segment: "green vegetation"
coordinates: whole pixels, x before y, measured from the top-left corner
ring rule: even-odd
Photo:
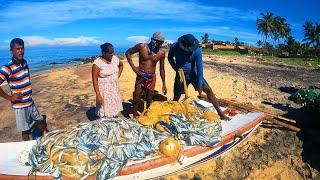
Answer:
[[[239,56],[243,55],[238,52],[239,51],[233,50],[224,50],[214,49],[216,50],[210,49],[202,49],[202,50],[204,54],[213,55],[229,56]]]
[[[284,64],[301,66],[319,68],[320,66],[320,58],[308,58],[294,57],[282,58],[274,56],[262,56],[262,59],[273,62],[280,62]],[[203,53],[207,55],[229,56],[243,56],[243,54],[241,54],[238,52],[234,50],[223,50],[215,49],[217,50],[207,49],[202,49]],[[245,56],[248,56],[246,53]]]
[[[285,64],[296,65],[301,66],[312,67],[319,68],[320,66],[320,58],[281,58],[273,56],[263,56],[263,60],[264,59],[268,61],[281,62]]]
[[[302,105],[310,108],[316,110],[320,111],[320,89],[300,89],[289,97],[289,100],[291,100]]]
[[[244,54],[255,55],[260,55],[264,60],[277,62],[281,62],[285,64],[295,65],[309,67],[320,68],[320,23],[308,21],[307,20],[302,27],[304,39],[300,41],[294,38],[291,32],[291,26],[284,17],[277,16],[270,12],[261,13],[261,18],[257,18],[256,23],[258,33],[262,35],[262,40],[257,40],[257,47],[240,42],[238,37],[235,36],[234,43],[219,41],[216,42],[212,41],[213,45],[215,42],[219,45],[235,45],[235,50],[210,49],[213,47],[206,47],[202,50],[204,54],[212,55],[231,56],[240,56]],[[202,40],[202,44],[210,43],[209,34],[205,33],[201,38]],[[243,47],[239,47],[243,45]]]

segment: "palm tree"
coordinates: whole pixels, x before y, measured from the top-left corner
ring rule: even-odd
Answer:
[[[240,46],[240,42],[238,37],[236,37],[235,36],[234,43],[236,46]]]
[[[306,21],[304,25],[303,24],[304,32],[304,37],[305,37],[304,41],[306,41],[306,43],[309,47],[312,44],[315,36],[314,33],[315,29],[314,31],[314,26],[312,22],[310,21]]]
[[[293,36],[288,36],[285,42],[286,42],[287,48],[289,52],[290,56],[295,55],[297,55],[299,51],[302,48],[300,48],[301,46],[299,42],[295,40]]]
[[[208,33],[205,33],[204,36],[201,36],[202,42],[204,44],[205,44],[209,43],[210,39],[209,41],[209,37]]]
[[[272,44],[268,42],[267,41],[264,45],[264,49],[266,50],[268,54],[272,54],[273,56],[273,53],[274,49]]]
[[[258,40],[257,43],[257,45],[259,48],[262,47],[263,44],[261,40]]]
[[[274,28],[272,33],[273,35],[274,42],[277,41],[278,41],[278,44],[281,38],[287,38],[291,33],[291,29],[289,24],[287,22],[286,24],[286,19],[282,17],[278,16],[276,17],[275,17],[273,22],[274,24]]]
[[[320,50],[320,24],[308,21],[303,25],[304,31],[304,35],[305,39],[304,40],[308,46],[312,45],[315,49],[317,53],[318,50]]]
[[[274,38],[274,42],[278,40],[279,40],[280,36],[280,31],[282,30],[280,30],[283,26],[284,22],[284,18],[278,16],[274,18],[273,21],[274,29],[272,33],[273,38],[272,36],[273,40]]]
[[[259,35],[261,33],[263,36],[263,41],[265,45],[267,40],[271,36],[274,31],[274,18],[273,13],[269,12],[264,12],[266,13],[261,13],[262,18],[258,18],[256,21],[256,24]]]
[[[320,50],[319,47],[320,49],[320,24],[316,23],[315,24],[315,29],[314,36],[314,40],[316,44],[316,47],[315,45],[316,50]]]

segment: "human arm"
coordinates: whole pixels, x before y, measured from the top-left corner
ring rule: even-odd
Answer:
[[[165,79],[165,70],[164,65],[165,53],[162,51],[161,50],[162,55],[161,53],[160,63],[160,67],[159,65],[160,69],[160,74],[162,81],[162,90],[163,94],[166,94],[167,92],[166,84]]]
[[[216,97],[215,94],[213,94],[212,99],[211,101],[218,114],[222,120],[230,120],[230,118],[225,115],[222,111],[220,107]]]
[[[1,87],[0,88],[0,96],[9,101],[14,102],[18,101],[18,100],[22,99],[23,96],[22,93],[18,93],[8,94],[6,92],[5,93]],[[11,72],[10,68],[4,65],[0,70],[0,85],[5,81],[7,80],[11,73]]]
[[[0,96],[9,101],[14,102],[15,102],[22,99],[23,96],[22,93],[15,93],[11,95],[8,94],[4,92],[2,88],[0,86]]]
[[[100,70],[96,64],[93,64],[92,69],[92,80],[94,89],[96,96],[96,102],[98,105],[102,105],[103,103],[103,97],[101,95],[98,85],[98,79]]]
[[[197,89],[199,93],[200,96],[203,89],[203,65],[202,54],[200,48],[199,48],[193,53],[195,53],[194,55],[197,71],[197,83],[198,87],[197,88],[199,89]]]
[[[125,54],[128,62],[134,72],[138,75],[140,75],[139,67],[136,67],[133,63],[132,58],[131,56],[136,53],[139,52],[143,59],[148,59],[148,55],[149,56],[147,52],[146,51],[142,51],[142,50],[146,45],[141,43],[139,44],[138,44],[131,48],[127,50]]]
[[[175,59],[174,61],[175,53],[175,47],[174,46],[176,45],[172,45],[170,48],[168,55],[168,59],[169,63],[174,70],[177,71],[178,69],[176,66]]]
[[[9,101],[11,101],[11,96],[4,92],[2,88],[0,86],[0,96]]]
[[[123,64],[120,60],[119,62],[119,66],[118,64],[119,69],[119,73],[118,77],[120,77],[122,73],[123,69]]]

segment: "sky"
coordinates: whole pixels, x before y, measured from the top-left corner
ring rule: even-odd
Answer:
[[[0,49],[8,49],[10,40],[15,37],[19,37],[25,40],[26,46],[71,46],[78,45],[85,46],[100,44],[106,42],[110,42],[116,46],[123,47],[128,47],[140,42],[148,42],[152,34],[157,31],[163,32],[165,37],[168,42],[175,42],[181,35],[189,33],[193,34],[200,40],[204,33],[209,33],[209,39],[229,41],[233,42],[235,37],[238,37],[240,41],[251,44],[256,44],[262,37],[258,34],[256,26],[256,19],[261,17],[260,13],[270,11],[276,15],[286,18],[293,31],[292,34],[297,40],[303,40],[303,31],[302,26],[306,20],[310,21],[320,23],[320,0],[312,0],[236,0],[158,0],[154,1],[150,0],[86,0],[52,0],[48,1],[38,0],[28,1],[0,0]]]

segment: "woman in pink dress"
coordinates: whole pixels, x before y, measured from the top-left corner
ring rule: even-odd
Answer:
[[[113,117],[117,116],[119,112],[123,110],[122,104],[122,100],[119,87],[119,78],[121,74],[123,69],[123,65],[118,58],[114,54],[114,48],[112,44],[108,43],[105,43],[100,46],[102,54],[99,58],[95,59],[92,68],[92,75],[93,85],[96,95],[96,107],[97,113],[101,118],[106,116],[109,117]]]

